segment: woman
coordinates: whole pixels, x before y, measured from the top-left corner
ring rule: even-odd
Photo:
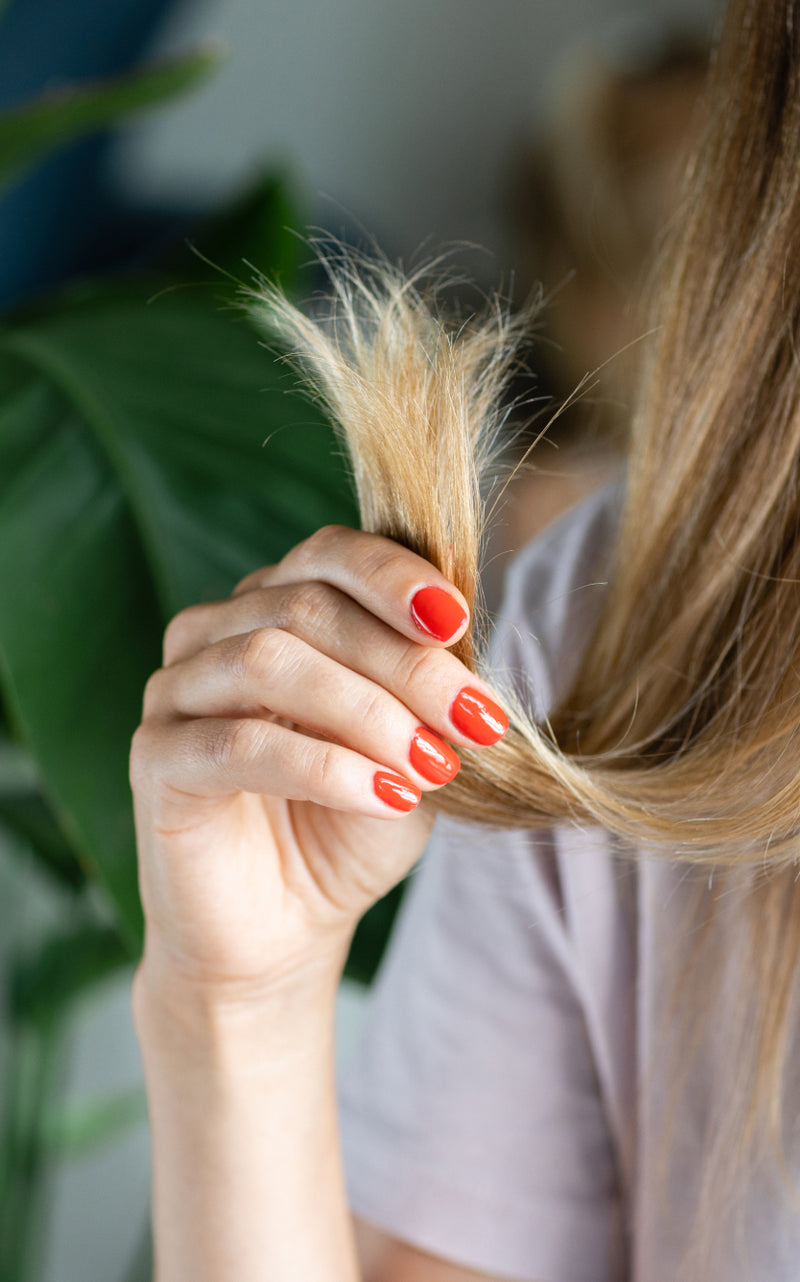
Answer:
[[[509,1277],[535,1282],[724,1278],[789,1282],[800,1258],[797,1194],[795,974],[800,934],[797,759],[800,404],[796,336],[800,313],[800,10],[792,0],[733,0],[717,52],[708,95],[708,122],[658,280],[657,323],[634,417],[627,475],[566,516],[518,559],[496,633],[491,682],[472,671],[470,577],[476,555],[469,422],[489,409],[508,348],[504,322],[446,341],[413,292],[390,277],[364,301],[348,354],[288,308],[281,315],[351,437],[367,532],[327,529],[241,583],[229,600],[182,611],[166,630],[163,666],[149,682],[130,760],[148,935],[133,990],[153,1124],[155,1233],[159,1281],[450,1282]],[[353,929],[361,913],[415,864],[430,833],[432,808],[449,811],[416,874],[375,993],[367,1036],[337,1100],[333,1066],[334,996]]]

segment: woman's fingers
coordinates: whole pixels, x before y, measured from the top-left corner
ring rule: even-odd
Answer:
[[[152,785],[163,774],[168,793],[215,798],[242,792],[306,801],[368,817],[393,818],[412,811],[421,799],[418,788],[377,761],[371,761],[349,748],[306,736],[277,723],[253,718],[233,719],[213,717],[182,721],[146,720],[134,734],[131,757],[131,779],[134,787]]]
[[[458,758],[446,740],[465,747],[495,743],[509,724],[487,687],[445,648],[465,630],[468,619],[464,598],[430,564],[390,540],[338,527],[327,527],[292,551],[278,566],[262,568],[241,582],[230,599],[185,609],[171,621],[164,638],[164,665],[147,682],[140,739],[151,735],[179,766],[180,782],[171,764],[162,781],[181,791],[222,796],[229,789],[315,802],[324,806],[365,815],[402,813],[416,807],[422,792],[449,782],[459,770]]]
[[[289,698],[301,707],[309,689],[313,691],[311,717],[303,723],[314,726],[314,714],[329,691],[339,690],[346,677],[335,677],[329,664],[322,664],[311,680],[312,651],[371,683],[370,696],[376,697],[375,686],[394,696],[415,719],[463,747],[495,743],[507,729],[507,721],[488,688],[446,649],[410,642],[335,588],[323,583],[256,590],[228,601],[193,608],[183,639],[174,633],[174,641],[197,647],[198,658],[207,650],[209,658],[175,676],[185,691],[187,682],[200,681],[219,685],[214,702],[241,697],[246,685],[245,703],[256,716],[266,707],[295,722],[301,719],[287,705]],[[187,660],[173,661],[151,680],[163,689],[169,684],[166,676]],[[335,695],[338,706],[346,709],[356,689],[351,695]],[[293,640],[305,642],[305,648],[292,644]],[[280,664],[270,661],[273,655],[279,656]],[[350,713],[349,726],[357,719]]]
[[[432,564],[390,539],[340,526],[326,526],[296,546],[277,565],[263,568],[246,577],[235,589],[234,595],[264,587],[273,587],[314,580],[334,586],[409,639],[424,639],[429,643],[451,644],[464,632],[468,619],[467,604],[460,592]]]
[[[211,644],[195,656],[154,673],[145,691],[145,718],[280,718],[345,746],[409,778],[424,790],[451,781],[460,766],[454,751],[399,700],[380,685],[342,665],[291,633],[275,628],[260,628]],[[425,701],[429,708],[437,703],[430,688]]]

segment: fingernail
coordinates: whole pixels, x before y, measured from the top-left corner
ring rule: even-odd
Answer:
[[[410,762],[416,771],[428,781],[437,784],[443,784],[454,778],[460,768],[460,760],[454,751],[437,736],[420,725],[413,736],[409,753]]]
[[[407,812],[413,809],[421,799],[421,793],[419,789],[400,776],[384,771],[377,771],[374,776],[374,791],[381,800],[396,810]]]
[[[438,587],[427,587],[417,591],[411,600],[410,609],[413,618],[418,627],[429,635],[440,641],[447,641],[460,629],[468,617],[466,611],[450,593]]]
[[[466,687],[459,692],[450,709],[450,716],[453,723],[463,734],[484,747],[496,742],[506,733],[509,724],[507,716],[498,705],[474,688]]]

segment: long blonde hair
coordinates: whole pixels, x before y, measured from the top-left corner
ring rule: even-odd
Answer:
[[[800,295],[800,6],[792,0],[733,0],[712,64],[707,94],[707,126],[689,165],[684,201],[660,256],[647,351],[631,426],[623,510],[604,607],[571,687],[541,725],[516,706],[507,738],[490,751],[464,753],[461,774],[434,798],[440,809],[481,823],[523,828],[568,822],[597,824],[627,842],[715,872],[692,955],[682,960],[690,1020],[710,1008],[727,958],[710,967],[705,946],[718,904],[736,890],[743,924],[731,1045],[736,1047],[736,1073],[710,1142],[697,1212],[701,1238],[713,1219],[712,1209],[770,1136],[779,1165],[792,988],[800,943],[800,887],[796,879],[800,817],[800,755],[794,746],[800,712],[800,386],[797,344]],[[325,316],[312,321],[264,281],[254,293],[254,309],[295,351],[341,428],[351,456],[364,527],[397,538],[441,567],[473,604],[478,579],[482,516],[481,485],[503,417],[502,393],[530,315],[511,316],[499,302],[482,320],[447,326],[414,276],[345,255],[331,266],[332,303]],[[468,665],[481,668],[473,632],[454,649]]]

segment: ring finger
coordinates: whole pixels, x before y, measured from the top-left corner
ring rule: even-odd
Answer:
[[[436,733],[466,748],[495,743],[508,727],[507,719],[486,685],[446,648],[411,641],[338,589],[322,582],[306,582],[278,587],[257,589],[231,599],[190,608],[174,620],[165,655],[168,667],[229,636],[259,629],[277,630],[307,643],[315,650],[391,693]]]
[[[260,628],[219,641],[192,657],[159,670],[150,679],[145,694],[144,716],[159,719],[176,717],[275,718],[288,721],[402,773],[424,791],[451,781],[461,765],[454,750],[393,695],[363,675],[349,669],[289,632],[274,628]]]

